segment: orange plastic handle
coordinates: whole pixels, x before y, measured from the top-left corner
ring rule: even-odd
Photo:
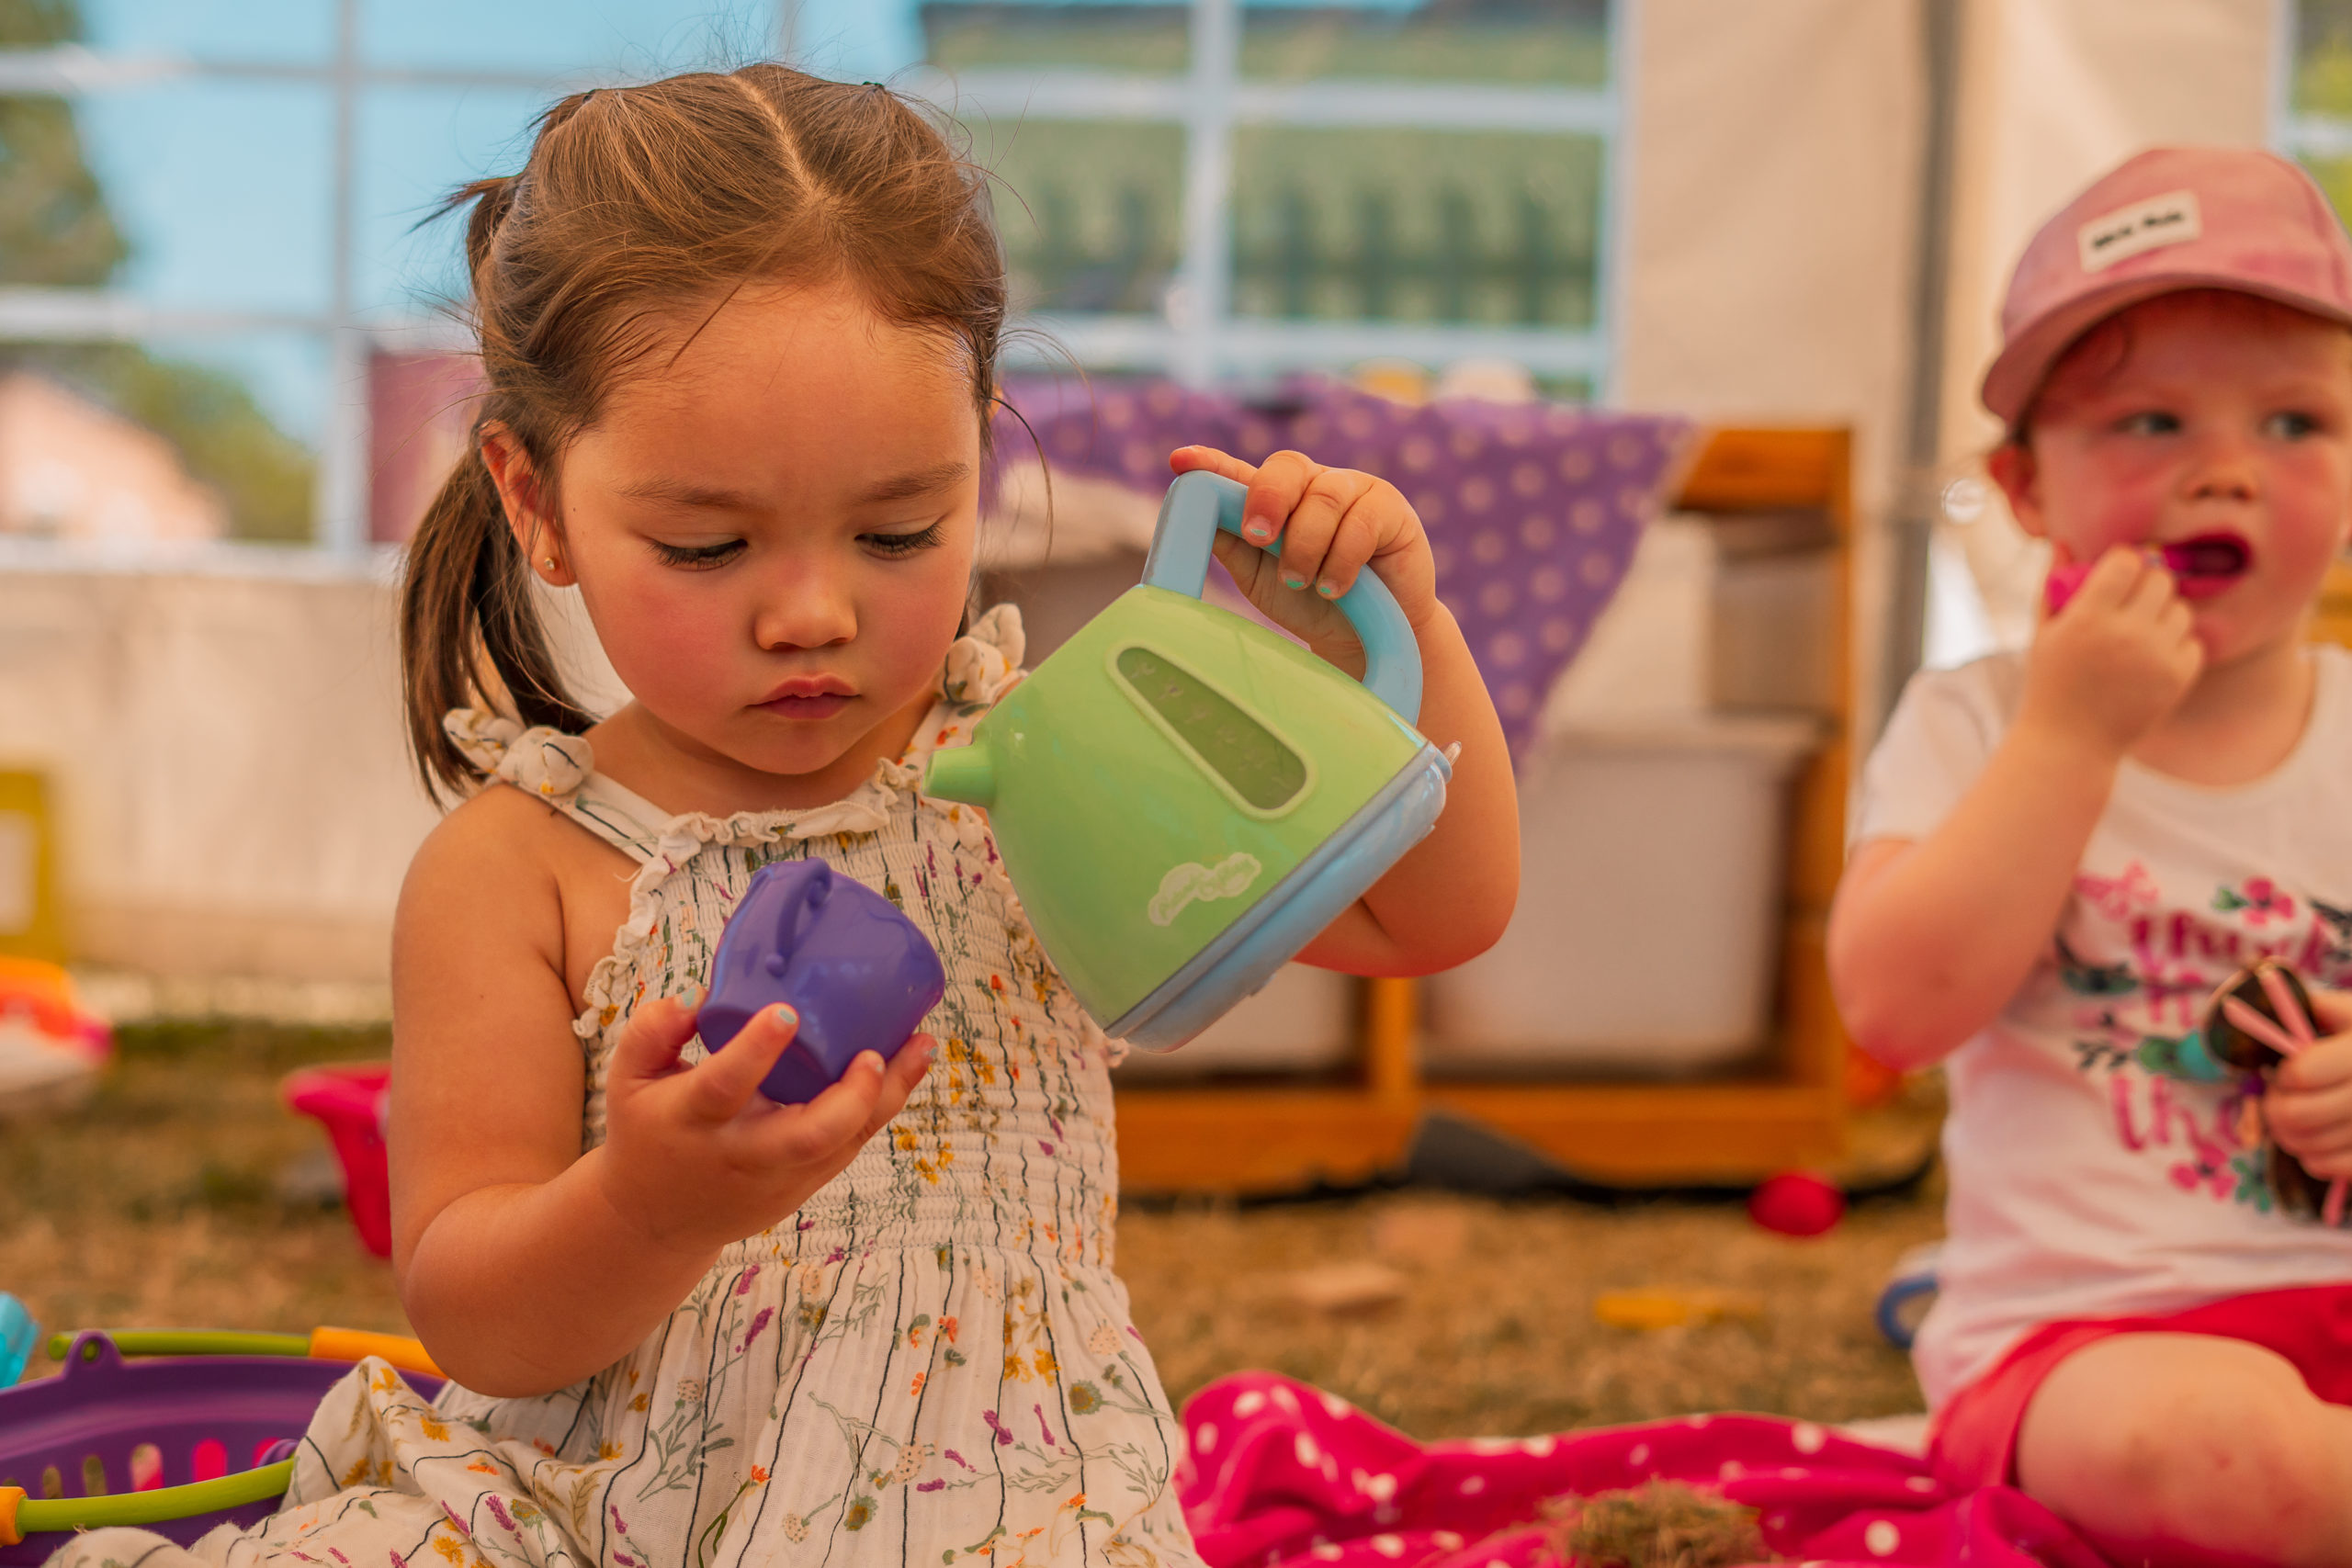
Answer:
[[[21,1487],[0,1487],[0,1547],[14,1546],[21,1541],[22,1534],[17,1526],[17,1507],[27,1495]]]
[[[313,1330],[310,1337],[310,1357],[315,1359],[355,1362],[369,1356],[379,1357],[399,1370],[436,1377],[446,1377],[418,1340],[407,1337],[322,1326]]]

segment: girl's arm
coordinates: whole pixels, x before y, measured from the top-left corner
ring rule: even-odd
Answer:
[[[1435,565],[1419,519],[1396,488],[1366,473],[1324,467],[1295,452],[1278,453],[1258,468],[1210,448],[1187,446],[1173,455],[1177,472],[1206,468],[1250,486],[1244,510],[1249,544],[1219,532],[1216,551],[1245,595],[1329,661],[1361,677],[1365,659],[1352,628],[1332,603],[1370,563],[1395,595],[1413,629],[1424,666],[1424,696],[1416,728],[1441,749],[1460,744],[1443,809],[1431,833],[1300,953],[1305,963],[1363,975],[1416,975],[1449,968],[1483,952],[1498,939],[1515,906],[1520,874],[1516,789],[1499,720],[1457,624],[1434,593]],[[1280,559],[1262,547],[1283,540]]]
[[[775,1107],[754,1092],[792,1033],[789,1019],[761,1013],[727,1049],[686,1068],[676,1058],[694,1031],[692,1008],[670,998],[643,1003],[615,1048],[606,1089],[608,1141],[582,1153],[584,1071],[562,959],[563,911],[557,879],[531,850],[548,833],[574,831],[525,796],[501,787],[467,803],[426,840],[402,888],[394,937],[395,1038],[390,1135],[395,1275],[412,1324],[438,1363],[464,1386],[495,1397],[542,1393],[569,1385],[620,1359],[688,1295],[726,1244],[781,1220],[839,1170],[897,1110],[929,1063],[929,1040],[918,1035],[887,1067],[868,1053],[838,1085],[805,1108]]]
[[[1827,933],[1827,964],[1841,1016],[1857,1043],[1889,1066],[1915,1069],[1940,1059],[1991,1021],[2028,976],[2058,923],[2086,846],[2104,810],[2120,764],[2133,744],[2179,701],[2201,669],[2202,654],[2168,572],[2120,548],[2104,557],[2065,609],[2044,625],[2030,655],[2018,714],[1981,773],[1940,826],[1921,840],[1881,840],[1862,845],[1841,879]]]

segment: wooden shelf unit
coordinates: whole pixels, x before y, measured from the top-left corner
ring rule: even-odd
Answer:
[[[1416,982],[1391,978],[1363,982],[1359,1057],[1343,1082],[1245,1080],[1120,1089],[1117,1111],[1123,1188],[1135,1193],[1267,1193],[1361,1182],[1401,1163],[1424,1111],[1438,1108],[1481,1122],[1589,1178],[1629,1184],[1753,1180],[1777,1170],[1831,1162],[1842,1152],[1847,1042],[1829,995],[1823,955],[1826,914],[1840,870],[1850,752],[1850,442],[1844,429],[1719,429],[1707,434],[1674,503],[1679,511],[1726,515],[1812,511],[1828,525],[1834,559],[1834,695],[1824,744],[1797,777],[1792,802],[1773,1041],[1762,1066],[1745,1075],[1680,1081],[1448,1081],[1425,1076],[1420,1056]]]

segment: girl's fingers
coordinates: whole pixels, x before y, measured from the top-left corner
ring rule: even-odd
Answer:
[[[898,1114],[914,1089],[927,1074],[936,1053],[936,1041],[929,1034],[918,1033],[909,1038],[887,1063],[882,1082],[870,1115],[865,1135],[871,1137]]]
[[[744,1108],[797,1032],[797,1018],[790,1007],[780,1002],[757,1012],[722,1049],[710,1053],[690,1074],[687,1102],[695,1117],[708,1122],[729,1122]]]
[[[866,1050],[854,1058],[841,1078],[802,1106],[783,1108],[748,1131],[747,1144],[761,1158],[778,1166],[805,1166],[852,1151],[865,1141],[867,1123],[886,1079],[887,1068],[878,1054]]]
[[[1371,478],[1354,470],[1325,469],[1314,476],[1295,509],[1286,533],[1282,564],[1285,587],[1312,590],[1327,599],[1336,598],[1352,581],[1355,570],[1371,553],[1370,538],[1351,559],[1340,532],[1348,515],[1371,487]]]
[[[1254,479],[1258,471],[1256,467],[1216,448],[1204,446],[1189,446],[1176,449],[1170,456],[1170,468],[1177,474],[1199,470],[1215,472],[1247,485]]]
[[[2307,984],[2306,990],[2312,1020],[2322,1032],[2332,1035],[2352,1032],[2352,993]]]
[[[2073,599],[2098,608],[2112,609],[2123,606],[2139,585],[2147,567],[2144,559],[2137,551],[2119,545],[2105,551],[2091,568]]]
[[[1296,521],[1295,511],[1321,468],[1303,454],[1287,450],[1272,455],[1250,481],[1243,510],[1243,537],[1252,544],[1270,550],[1277,538],[1283,539],[1284,581],[1288,581],[1294,567],[1290,556],[1295,546],[1284,534]]]
[[[664,1077],[676,1067],[681,1050],[695,1032],[695,1012],[705,994],[698,990],[689,998],[662,997],[638,1008],[615,1045],[611,1077],[616,1086],[630,1085]]]
[[[1380,481],[1368,479],[1356,491],[1340,519],[1331,546],[1317,582],[1317,592],[1325,597],[1335,600],[1352,589],[1359,572],[1370,566],[1377,557],[1383,539],[1384,518],[1379,515],[1385,499]]]

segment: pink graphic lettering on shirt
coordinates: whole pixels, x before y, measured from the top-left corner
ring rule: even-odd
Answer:
[[[2110,1102],[2119,1138],[2129,1151],[2139,1153],[2154,1147],[2171,1147],[2177,1132],[2188,1147],[2185,1156],[2167,1168],[2168,1179],[2184,1191],[2208,1190],[2214,1199],[2228,1202],[2234,1195],[2237,1183],[2230,1164],[2233,1155],[2244,1145],[2236,1113],[2242,1095],[2233,1091],[2214,1108],[2210,1132],[2200,1122],[2197,1110],[2176,1100],[2169,1079],[2120,1069],[2110,1075]],[[2144,1120],[2134,1115],[2134,1084],[2145,1085],[2146,1109]]]
[[[2211,905],[2217,911],[2238,915],[2250,927],[2259,927],[2273,919],[2282,922],[2292,919],[2298,908],[2296,899],[2268,877],[2248,877],[2237,889],[2225,886],[2217,888]]]
[[[2155,905],[2159,897],[2157,885],[2143,863],[2135,859],[2115,878],[2107,878],[2086,873],[2077,874],[2075,885],[2077,892],[2109,919],[2120,922],[2128,919],[2135,910]]]

